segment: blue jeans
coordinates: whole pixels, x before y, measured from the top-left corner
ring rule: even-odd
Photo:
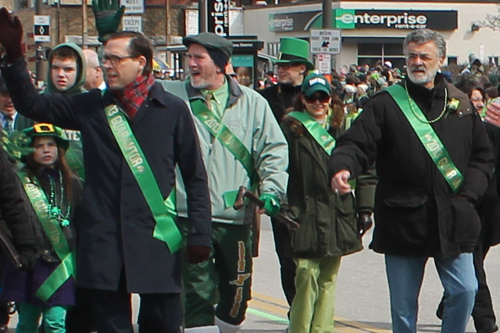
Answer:
[[[473,265],[473,258],[472,253],[462,253],[454,258],[434,257],[435,265],[444,289],[444,310],[441,333],[464,333],[474,305],[474,301],[478,286]],[[428,257],[417,257],[385,255],[386,269],[390,293],[393,333],[417,333],[416,329],[418,309],[418,296],[421,288],[425,267]]]

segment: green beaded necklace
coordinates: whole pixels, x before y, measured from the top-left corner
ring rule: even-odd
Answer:
[[[405,88],[407,95],[408,98],[410,102],[409,104],[412,112],[418,121],[425,124],[431,124],[436,122],[440,120],[445,114],[447,107],[447,100],[448,96],[447,93],[447,89],[445,88],[444,106],[442,111],[438,117],[432,120],[425,120],[421,119],[417,113],[415,111],[412,105],[411,101],[413,101],[409,94],[406,81],[405,82]]]
[[[70,223],[69,219],[71,208],[69,202],[64,215],[61,208],[64,202],[64,190],[62,174],[59,169],[59,185],[60,193],[59,202],[57,202],[55,187],[56,187],[56,183],[53,178],[49,175],[50,189],[50,201],[48,205],[48,211],[51,218],[54,219],[60,223],[62,227],[68,227]]]

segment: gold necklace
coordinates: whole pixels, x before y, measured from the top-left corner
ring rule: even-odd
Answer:
[[[405,88],[409,102],[410,108],[417,120],[421,122],[421,123],[430,124],[434,123],[440,120],[444,115],[446,111],[447,107],[447,98],[448,98],[447,94],[447,90],[445,87],[445,92],[444,105],[443,109],[438,117],[432,120],[422,120],[420,117],[413,108],[412,103],[410,103],[414,100],[410,97],[407,87],[407,83],[405,80]]]

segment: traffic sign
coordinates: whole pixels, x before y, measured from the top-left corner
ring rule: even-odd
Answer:
[[[339,54],[341,50],[341,29],[310,29],[310,49],[312,54]]]
[[[331,74],[331,54],[318,54],[316,60],[317,58],[317,64],[316,68],[319,70],[319,74]]]
[[[37,42],[50,42],[50,16],[40,15],[35,15],[34,18],[34,41]]]

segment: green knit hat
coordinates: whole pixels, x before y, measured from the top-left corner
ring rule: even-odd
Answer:
[[[280,41],[280,47],[277,59],[275,62],[277,64],[283,64],[287,63],[294,64],[305,64],[308,70],[313,70],[314,66],[309,60],[309,44],[307,41],[300,39],[288,37],[283,37]]]
[[[51,136],[55,138],[59,146],[66,150],[69,148],[69,141],[63,138],[62,132],[61,128],[60,128],[48,123],[37,123],[32,127],[24,129],[22,132],[33,140],[34,137],[39,136]]]

